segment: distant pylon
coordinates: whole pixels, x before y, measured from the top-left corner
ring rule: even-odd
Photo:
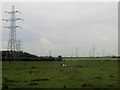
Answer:
[[[51,55],[51,49],[50,51],[50,57]]]
[[[91,51],[89,51],[89,57],[91,57]]]
[[[78,47],[76,47],[76,57],[78,57]]]
[[[21,43],[20,39],[18,39],[17,44],[17,51],[21,51]]]
[[[22,28],[16,25],[16,23],[17,20],[23,20],[20,18],[16,18],[15,15],[16,13],[20,13],[20,12],[15,10],[14,7],[15,6],[12,6],[12,10],[8,12],[6,11],[4,12],[9,14],[12,16],[8,19],[2,19],[10,23],[10,26],[6,27],[3,27],[9,29],[9,39],[7,48],[9,52],[9,56],[7,56],[11,59],[9,60],[15,60],[13,61],[17,60],[16,56],[17,46],[17,41],[16,28],[19,28],[17,27]],[[8,58],[7,57],[7,59],[8,59]]]
[[[73,56],[73,50],[71,56],[72,58]]]
[[[93,46],[93,57],[95,57],[95,46]]]
[[[105,55],[105,49],[103,49],[103,58]]]
[[[20,39],[18,39],[17,44],[17,53],[16,51],[17,55],[17,60],[20,60],[21,58],[21,43]]]

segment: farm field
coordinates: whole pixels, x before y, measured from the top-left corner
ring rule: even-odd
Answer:
[[[67,60],[69,61],[27,61],[9,62],[3,61],[2,64],[2,84],[3,88],[117,88],[118,86],[118,61],[114,60],[106,61],[102,60],[98,61],[89,61],[91,60],[85,61],[84,60],[78,61],[71,61]],[[69,64],[69,66],[67,67],[63,67],[60,65],[64,63]]]
[[[78,60],[76,61],[81,60],[104,60],[102,61],[107,60],[118,60],[118,58],[106,58],[94,57],[82,57],[78,58],[72,57],[73,58],[68,57],[64,57],[63,60],[72,60],[73,61]]]

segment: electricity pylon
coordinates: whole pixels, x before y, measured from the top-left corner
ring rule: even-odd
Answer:
[[[50,51],[50,58],[51,56],[51,49]]]
[[[15,60],[13,61],[17,60],[16,56],[17,46],[17,41],[16,28],[19,28],[17,27],[21,28],[21,27],[16,25],[16,21],[18,20],[22,20],[22,21],[24,20],[20,18],[16,18],[15,14],[17,13],[21,13],[20,12],[15,10],[14,8],[16,7],[12,6],[12,10],[8,12],[6,10],[5,13],[7,13],[12,16],[8,19],[2,19],[10,23],[10,25],[6,27],[3,27],[9,29],[9,36],[8,47],[7,48],[9,52],[9,56],[7,54],[7,58],[8,60],[8,56],[10,59],[11,60]]]
[[[20,60],[21,58],[21,51],[22,53],[21,48],[21,44],[22,46],[20,39],[18,39],[17,44],[17,60]]]
[[[78,47],[74,48],[76,49],[76,57],[80,57],[78,55]]]
[[[17,50],[18,52],[21,51],[21,43],[20,39],[18,39],[17,44]]]
[[[95,46],[93,46],[93,57],[95,57]]]

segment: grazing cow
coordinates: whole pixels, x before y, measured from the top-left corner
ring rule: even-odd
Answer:
[[[61,64],[61,66],[65,67],[69,66],[69,64]]]

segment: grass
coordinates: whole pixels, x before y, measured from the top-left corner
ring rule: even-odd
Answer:
[[[2,61],[0,61],[0,89],[2,89]]]
[[[118,60],[118,58],[103,58],[97,57],[99,58],[95,57],[83,57],[79,58],[73,57],[72,58],[68,57],[64,57],[63,60],[70,60],[74,61],[78,60],[76,61],[81,60],[104,60],[102,61],[107,60]]]
[[[84,61],[28,61],[10,62],[2,62],[2,80],[3,88],[117,88],[118,86],[118,61],[114,60],[106,61],[100,60],[102,61],[86,61],[82,60]],[[63,67],[60,65],[64,63],[69,63],[70,66],[68,67]]]

